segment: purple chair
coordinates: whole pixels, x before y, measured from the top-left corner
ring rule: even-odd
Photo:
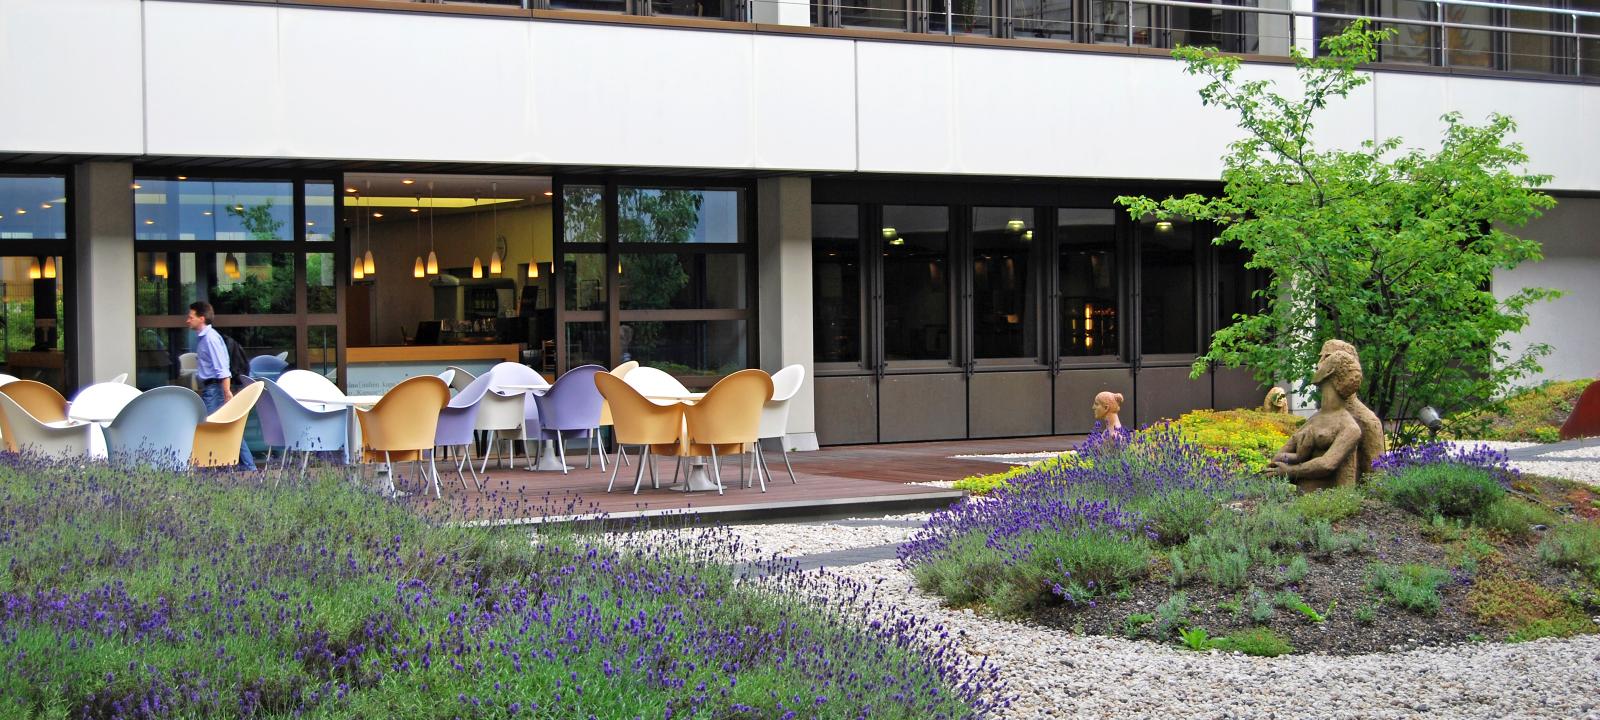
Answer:
[[[554,437],[559,460],[566,472],[563,436],[565,432],[580,432],[582,437],[592,439],[598,437],[594,431],[598,427],[603,400],[594,381],[594,376],[607,370],[600,365],[584,365],[572,369],[560,377],[544,395],[536,397],[538,430],[540,439]],[[592,463],[594,443],[589,442],[590,463]],[[601,452],[601,470],[605,471],[605,457]]]
[[[488,375],[474,381],[460,392],[441,410],[436,428],[435,447],[462,447],[456,471],[463,488],[467,488],[462,469],[464,464],[471,472],[479,492],[483,490],[477,469],[472,467],[471,459],[475,438],[476,419],[481,401],[488,389]]]
[[[286,467],[288,456],[287,443],[282,422],[278,414],[275,403],[270,395],[263,400],[256,403],[255,410],[258,415],[263,442],[266,446],[268,451],[265,466],[269,467],[272,460],[272,454],[275,448],[285,447],[284,457],[282,464]]]

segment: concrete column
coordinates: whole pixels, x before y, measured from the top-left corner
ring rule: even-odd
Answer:
[[[74,284],[77,304],[75,325],[76,351],[75,362],[80,385],[105,380],[124,372],[136,378],[135,335],[134,219],[131,184],[133,180],[131,163],[93,163],[78,164],[74,172],[73,193],[74,241],[76,269]]]
[[[793,450],[816,450],[812,321],[811,184],[810,178],[780,177],[757,180],[758,234],[758,287],[761,368],[773,373],[786,365],[799,364],[806,368],[805,384],[791,402],[786,446]]]

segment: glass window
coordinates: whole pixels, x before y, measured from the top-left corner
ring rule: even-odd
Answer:
[[[620,299],[621,309],[742,309],[748,306],[748,286],[745,274],[745,255],[738,253],[650,253],[652,254],[621,254]]]
[[[1448,28],[1446,46],[1448,53],[1448,64],[1452,66],[1482,68],[1488,69],[1494,66],[1493,42],[1494,32],[1487,30],[1453,28]],[[1447,3],[1443,5],[1446,22],[1483,26],[1495,25],[1496,10],[1490,8]]]
[[[973,316],[974,356],[978,358],[1033,358],[1038,356],[1037,342],[1039,285],[1037,267],[1034,261],[1036,247],[1034,213],[1031,208],[995,208],[977,207],[972,210]]]
[[[64,176],[0,176],[0,239],[66,239],[67,215],[67,202]]]
[[[727,17],[725,0],[651,0],[650,5],[652,14],[661,15],[696,17],[705,17],[721,19]]]
[[[743,240],[741,222],[742,190],[725,190],[622,187],[618,191],[618,243],[737,243]]]
[[[706,375],[721,376],[746,368],[748,340],[745,320],[696,320],[692,321],[623,321],[621,331],[622,361],[637,360],[643,365],[654,367],[678,376]]]
[[[145,327],[137,330],[136,383],[142,390],[172,384],[195,388],[195,333],[187,328],[163,328]],[[298,366],[295,353],[296,331],[295,327],[230,327],[224,322],[219,322],[216,328],[222,335],[233,338],[243,347],[246,357],[281,356],[291,369]]]
[[[1425,25],[1394,23],[1384,23],[1381,27],[1392,28],[1398,33],[1380,44],[1379,59],[1384,62],[1416,64],[1433,64],[1435,44],[1432,27]],[[1434,3],[1421,0],[1380,0],[1380,15],[1389,18],[1431,20],[1435,18]]]
[[[338,267],[333,253],[307,253],[306,258],[307,313],[333,313],[337,311],[336,302],[336,283],[339,278]]]
[[[991,35],[993,30],[991,0],[953,0],[953,4],[949,11],[955,34]],[[930,32],[944,33],[946,29],[946,0],[929,0],[928,24]]]
[[[1558,57],[1556,38],[1552,36],[1512,32],[1507,32],[1506,37],[1506,67],[1510,70],[1547,73],[1556,71]],[[1508,27],[1537,30],[1556,30],[1556,15],[1545,13],[1508,10],[1506,14]],[[1517,0],[1515,5],[1550,7],[1550,0]]]
[[[1130,4],[1116,0],[1089,0],[1090,16],[1090,41],[1095,43],[1129,45],[1131,19],[1131,45],[1146,46],[1151,44],[1153,36],[1153,6],[1143,3],[1134,3],[1131,7],[1132,15],[1130,19]]]
[[[579,10],[583,11],[624,13],[627,9],[626,0],[550,0],[549,8],[556,9]]]
[[[1197,353],[1197,311],[1195,246],[1193,224],[1183,220],[1158,221],[1146,218],[1137,225],[1140,244],[1140,326],[1141,350],[1144,355]]]
[[[1316,12],[1359,16],[1366,15],[1365,0],[1316,0],[1314,8]],[[1323,39],[1340,35],[1350,25],[1351,21],[1337,18],[1319,18],[1315,20],[1316,49],[1314,54],[1319,55],[1326,54],[1322,46]]]
[[[305,368],[323,375],[331,380],[337,381],[337,327],[333,325],[308,326],[307,356],[305,360]]]
[[[570,185],[564,187],[562,212],[564,241],[568,243],[605,243],[604,187],[584,185]]]
[[[263,241],[292,240],[296,231],[293,227],[294,207],[293,183],[285,181],[235,181],[229,180],[140,178],[134,184],[136,240],[176,240]],[[332,214],[327,219],[330,228]]]
[[[1600,38],[1592,38],[1579,40],[1579,57],[1578,70],[1581,75],[1589,77],[1600,77]],[[1591,36],[1600,36],[1600,17],[1586,17],[1578,17],[1579,32]],[[1572,0],[1570,6],[1575,9],[1592,13],[1600,11],[1600,0]]]
[[[567,368],[588,364],[597,364],[609,367],[609,334],[606,322],[569,322],[565,324],[567,351]]]
[[[606,310],[607,304],[606,255],[594,253],[581,254],[569,254],[564,260],[563,267],[566,302],[566,310]]]
[[[66,357],[64,350],[67,327],[65,321],[63,287],[65,267],[60,257],[8,256],[0,259],[0,329],[0,371],[19,378],[40,381],[66,393]]]
[[[295,312],[294,279],[294,253],[223,253],[159,252],[136,252],[136,313],[142,315],[184,315],[192,301],[205,300],[213,304],[218,314],[291,314]]]
[[[334,240],[335,228],[335,187],[331,182],[313,181],[305,183],[305,195],[306,240],[314,242],[330,242]]]
[[[1236,39],[1225,31],[1226,16],[1221,8],[1215,9],[1184,7],[1172,7],[1168,9],[1169,17],[1170,46],[1186,45],[1223,48],[1231,50],[1236,44]],[[1196,0],[1202,2],[1207,0]]]
[[[816,362],[861,362],[862,312],[860,239],[860,219],[857,205],[823,205],[819,204],[812,207],[813,256],[813,322],[814,358]]]
[[[1116,211],[1108,209],[1060,209],[1057,213],[1057,234],[1059,249],[1059,265],[1061,342],[1060,355],[1066,357],[1095,356],[1114,356],[1120,353],[1120,280],[1116,236]]]
[[[952,357],[949,256],[949,210],[944,206],[884,206],[880,243],[883,255],[883,284],[889,291],[884,293],[884,353],[887,360],[948,360]]]
[[[847,0],[841,3],[841,24],[846,27],[861,27],[892,30],[905,30],[908,26],[907,17],[908,7],[907,0]]]
[[[1074,3],[1070,0],[1014,0],[1012,5],[1014,16],[1014,36],[1019,38],[1054,39],[1069,41],[1074,40]]]
[[[1237,315],[1253,315],[1262,312],[1266,306],[1265,298],[1256,297],[1256,292],[1266,288],[1267,271],[1245,268],[1251,257],[1249,253],[1241,248],[1229,245],[1217,247],[1217,284],[1218,308],[1217,329],[1234,324]]]

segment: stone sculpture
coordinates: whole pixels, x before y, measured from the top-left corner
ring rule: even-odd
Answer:
[[[1287,393],[1282,388],[1276,387],[1272,387],[1267,393],[1260,409],[1261,412],[1278,413],[1285,414],[1289,413]]]
[[[1287,478],[1305,492],[1333,487],[1354,485],[1359,474],[1359,456],[1364,432],[1346,403],[1359,389],[1362,377],[1358,356],[1341,348],[1325,347],[1312,380],[1321,390],[1321,405],[1318,411],[1297,430],[1268,466],[1268,471]]]
[[[1118,413],[1125,397],[1121,394],[1107,391],[1102,391],[1096,395],[1092,408],[1095,419],[1107,429],[1116,430],[1123,428]]]
[[[1386,441],[1382,423],[1375,413],[1362,402],[1353,390],[1350,395],[1344,399],[1346,409],[1356,421],[1362,432],[1361,443],[1359,447],[1357,468],[1358,476],[1367,473],[1371,468],[1372,462],[1386,451]],[[1331,339],[1323,344],[1318,362],[1333,352],[1346,352],[1357,360],[1357,372],[1361,370],[1358,350],[1351,344],[1343,340]],[[1355,386],[1359,389],[1360,381],[1358,377]]]

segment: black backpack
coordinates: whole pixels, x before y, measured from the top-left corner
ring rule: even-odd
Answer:
[[[222,335],[228,355],[232,388],[235,392],[254,381],[250,376],[249,361],[243,348],[235,339],[227,335]]]

